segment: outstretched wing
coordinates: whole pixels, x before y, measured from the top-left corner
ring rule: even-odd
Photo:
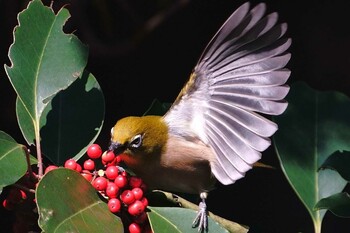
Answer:
[[[206,47],[193,71],[189,80],[170,109],[164,116],[172,133],[191,138],[196,138],[213,148],[216,157],[211,160],[212,172],[219,181],[224,184],[231,184],[244,176],[246,171],[252,168],[253,164],[261,158],[261,152],[267,149],[271,143],[270,138],[277,129],[277,125],[262,115],[279,115],[285,111],[287,103],[284,99],[290,88],[285,84],[291,73],[285,67],[290,58],[290,54],[286,52],[291,43],[291,39],[284,38],[287,28],[286,23],[278,23],[278,13],[272,13],[265,16],[266,8],[264,3],[259,4],[250,10],[250,3],[245,3],[238,8],[228,19],[218,31]]]

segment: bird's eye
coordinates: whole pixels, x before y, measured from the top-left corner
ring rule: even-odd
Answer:
[[[143,138],[141,134],[138,134],[140,135],[136,135],[135,138],[134,136],[129,145],[129,146],[133,148],[139,148],[141,146],[142,142],[142,138]]]
[[[113,136],[114,126],[113,128],[112,126],[111,130],[110,134],[111,132],[111,138]]]

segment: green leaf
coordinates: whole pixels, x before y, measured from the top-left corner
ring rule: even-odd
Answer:
[[[100,87],[97,81],[92,74],[88,72],[84,72],[83,76],[75,81],[71,86],[57,94],[43,112],[40,124],[41,128],[40,133],[42,137],[41,145],[44,155],[57,165],[63,165],[66,160],[70,158],[77,160],[86,152],[88,146],[96,140],[103,126],[105,106],[104,97]]]
[[[350,196],[348,193],[342,192],[343,193],[338,193],[326,198],[321,199],[317,204],[316,203],[315,209],[327,209],[331,211],[334,214],[340,217],[350,217]]]
[[[192,223],[196,215],[196,211],[188,209],[177,207],[147,207],[151,210],[148,214],[149,219],[152,229],[154,233],[168,232],[175,233],[182,233],[180,232],[189,233],[198,233],[198,228],[192,228]],[[216,222],[209,218],[208,219],[208,233],[212,232],[219,233],[224,232],[229,232]]]
[[[26,157],[25,148],[23,145],[19,144],[10,136],[4,132],[0,130],[0,190],[4,188],[5,186],[13,184],[17,181],[26,173],[27,169]]]
[[[34,144],[34,139],[39,140],[39,126],[40,118],[46,106],[55,95],[60,91],[66,88],[81,75],[87,62],[88,50],[73,34],[65,34],[62,29],[64,24],[70,16],[68,10],[63,8],[56,15],[51,8],[44,6],[40,0],[34,0],[29,3],[28,8],[18,15],[19,26],[16,27],[14,34],[14,42],[11,46],[9,52],[9,58],[11,61],[11,67],[4,65],[10,81],[18,96],[17,106],[20,105],[27,113],[26,118],[20,117],[18,120],[23,131],[23,126],[29,122],[33,126],[27,126],[28,130],[22,132],[28,144]]]
[[[327,158],[327,160],[322,164],[321,169],[332,169],[337,171],[343,178],[349,182],[350,180],[350,153],[349,151],[345,151],[341,152],[342,151],[337,151],[335,152]]]
[[[71,232],[92,233],[99,232],[108,233],[123,232],[123,226],[120,219],[109,211],[107,204],[100,199],[96,191],[88,181],[75,171],[63,168],[58,168],[47,173],[41,180],[37,188],[36,197],[39,215],[39,225],[43,231],[60,233]]]
[[[291,185],[306,207],[312,218],[315,228],[315,232],[320,232],[322,220],[326,211],[314,211],[315,204],[321,199],[342,191],[347,182],[336,172],[328,169],[319,171],[320,167],[329,156],[336,151],[341,150],[350,150],[350,101],[348,97],[338,92],[327,91],[327,92],[315,91],[304,83],[298,82],[291,85],[291,90],[287,98],[289,105],[285,113],[275,119],[276,123],[280,126],[274,137],[275,146],[283,171]]]

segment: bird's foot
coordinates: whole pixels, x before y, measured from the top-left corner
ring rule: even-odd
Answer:
[[[125,169],[124,168],[120,166],[116,166],[118,169],[119,173],[125,172]]]
[[[208,219],[207,206],[205,201],[207,197],[207,193],[201,193],[200,196],[202,200],[199,204],[199,209],[195,218],[192,224],[192,226],[193,228],[198,227],[198,232],[203,232],[208,230]]]

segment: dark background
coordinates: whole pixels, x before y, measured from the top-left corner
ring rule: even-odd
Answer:
[[[145,0],[130,1],[120,0],[63,1],[54,1],[54,10],[66,4],[72,16],[64,28],[65,32],[74,32],[90,49],[87,69],[92,72],[99,82],[104,93],[106,104],[105,123],[97,142],[106,149],[109,139],[110,129],[119,118],[130,115],[143,115],[155,97],[163,102],[172,102],[187,79],[201,52],[214,34],[230,14],[245,1],[231,0],[184,0],[180,1],[160,0],[153,1]],[[279,11],[280,20],[289,23],[288,35],[294,40],[291,47],[292,58],[288,65],[292,72],[289,83],[301,80],[320,90],[338,90],[350,95],[349,69],[350,65],[350,16],[346,0],[316,0],[302,1],[286,0],[267,0],[268,12]],[[246,174],[245,178],[230,186],[221,187],[210,193],[208,201],[209,210],[221,216],[251,227],[251,232],[313,232],[311,219],[288,183],[279,167],[278,161],[272,146],[263,155],[262,162],[275,166],[276,170],[256,168]],[[2,65],[0,69],[0,129],[11,135],[20,143],[25,144],[18,126],[15,113],[15,94],[5,73]],[[12,32],[17,22],[16,15],[27,6],[28,1],[14,0],[0,0],[0,63],[10,65],[6,54],[13,39]],[[350,231],[350,220],[336,217],[328,212],[323,222],[323,233],[341,233]],[[261,1],[250,1],[254,5]],[[44,1],[47,6],[51,1]]]

